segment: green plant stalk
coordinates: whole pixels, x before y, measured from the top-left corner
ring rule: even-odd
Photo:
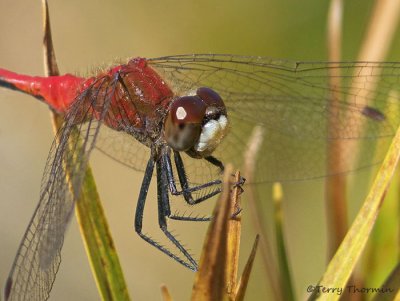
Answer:
[[[103,210],[90,167],[88,165],[84,178],[80,197],[76,202],[76,214],[78,219],[80,231],[83,239],[92,270],[94,274],[97,286],[101,296],[102,300],[130,300],[122,271]],[[47,76],[59,74],[52,41],[47,0],[43,0],[42,4],[44,25],[43,29],[44,33],[44,39],[43,41],[45,72]],[[52,120],[54,128],[54,132],[57,133],[63,122],[62,118],[54,113],[52,113]],[[73,137],[80,134],[76,129],[71,134]],[[79,153],[80,144],[77,148]]]
[[[367,287],[378,287],[387,274],[398,261],[398,248],[396,248],[396,238],[398,243],[398,235],[399,231],[398,226],[399,216],[398,211],[399,197],[398,193],[399,189],[399,169],[398,167],[384,204],[381,209],[373,231],[371,235],[371,238],[366,250],[366,255],[364,258],[362,269],[364,275],[369,275],[365,279],[364,285]],[[398,102],[394,101],[399,96],[396,91],[392,91],[389,95],[386,105],[382,112],[390,119],[395,118],[400,114],[400,106]],[[378,134],[383,136],[383,133]]]
[[[321,288],[334,288],[338,289],[342,288],[343,290],[347,289],[345,286],[360,257],[369,238],[381,206],[393,176],[400,156],[400,127],[396,133],[385,159],[381,166],[379,171],[364,203],[338,250],[329,264],[326,271],[318,285]],[[316,289],[310,297],[310,300],[314,300],[321,296],[325,300],[338,300],[341,295],[334,293],[321,293]]]
[[[366,287],[380,287],[383,278],[384,280],[393,267],[397,262],[397,254],[396,245],[398,217],[397,213],[398,203],[398,198],[396,197],[395,190],[398,190],[398,170],[393,179],[393,181],[385,199],[385,202],[382,206],[369,240],[363,259],[361,271],[366,276],[363,285]]]
[[[287,255],[284,235],[283,228],[283,217],[282,205],[283,195],[282,188],[280,183],[274,183],[273,188],[274,212],[274,217],[275,233],[277,249],[278,260],[280,275],[281,287],[286,288],[282,292],[284,300],[291,301],[295,301],[295,295],[293,287],[293,283],[289,267],[289,263]]]
[[[90,262],[93,271],[95,275],[97,286],[101,294],[102,300],[130,300],[129,296],[118,257],[111,237],[106,219],[100,201],[91,169],[89,167],[86,172],[81,194],[81,196],[77,202],[76,207],[76,214],[85,246]]]

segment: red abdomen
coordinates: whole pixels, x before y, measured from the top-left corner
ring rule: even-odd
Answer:
[[[0,86],[20,91],[36,97],[47,103],[51,108],[59,113],[65,113],[77,95],[79,87],[81,87],[85,79],[68,74],[60,76],[43,77],[22,75],[0,68]]]

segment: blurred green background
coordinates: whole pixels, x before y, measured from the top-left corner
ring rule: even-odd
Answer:
[[[96,66],[121,58],[140,56],[149,57],[188,53],[228,53],[248,55],[259,55],[299,60],[327,60],[326,23],[329,1],[311,0],[187,1],[135,0],[117,1],[58,1],[50,1],[50,12],[56,55],[61,72],[85,74]],[[25,95],[2,89],[0,96],[0,286],[4,284],[19,243],[38,200],[41,176],[53,136],[47,106]],[[140,239],[133,230],[134,212],[142,175],[124,167],[95,151],[91,158],[92,166],[131,295],[133,300],[160,300],[160,283],[166,283],[175,300],[188,300],[195,274],[183,268]],[[287,242],[297,296],[301,299],[307,297],[306,286],[316,283],[325,269],[326,255],[326,234],[323,197],[323,180],[284,185]],[[41,1],[1,0],[0,5],[0,67],[18,72],[35,75],[43,75]],[[63,250],[63,259],[50,300],[95,300],[99,299],[76,224],[74,220],[67,234]],[[355,60],[374,1],[346,0],[344,8],[343,41],[343,60]],[[259,256],[257,257],[246,300],[266,300],[270,293]],[[206,225],[187,224],[175,227],[183,240],[198,257]],[[248,254],[255,235],[244,202],[244,223],[242,249],[242,261]],[[147,232],[154,233],[158,232],[154,186],[148,200]],[[350,213],[351,220],[360,206],[367,187],[352,198]],[[388,60],[400,61],[400,37],[397,33]],[[264,195],[266,218],[270,218],[269,195]],[[362,178],[366,171],[353,175]]]

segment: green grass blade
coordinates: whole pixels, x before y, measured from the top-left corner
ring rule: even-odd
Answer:
[[[76,211],[81,233],[86,249],[88,256],[102,300],[130,300],[122,271],[103,210],[90,167],[88,166],[85,174],[80,197],[77,201]],[[44,56],[45,72],[47,76],[59,74],[52,42],[48,6],[47,1],[43,0],[42,3],[44,26],[43,25],[44,39]],[[52,117],[53,124],[56,134],[63,121],[61,117],[53,113]],[[73,136],[79,135],[79,132],[75,130],[70,134]],[[79,137],[75,137],[74,141],[79,141]]]
[[[343,289],[344,292],[346,284],[357,262],[363,251],[374,225],[381,206],[396,168],[397,163],[400,155],[400,127],[393,140],[389,150],[364,203],[346,236],[330,263],[319,284],[319,288]],[[338,300],[341,296],[337,293],[322,292],[316,288],[310,298],[310,300],[314,300],[320,297],[326,300]]]
[[[273,188],[274,211],[275,225],[275,233],[277,249],[278,260],[281,282],[282,287],[286,288],[282,291],[285,301],[292,301],[296,300],[294,291],[292,278],[290,270],[289,259],[287,255],[285,239],[284,232],[284,215],[282,207],[283,196],[283,192],[282,187],[280,183],[274,183]]]
[[[379,287],[382,281],[398,262],[398,242],[399,198],[399,168],[396,173],[381,209],[366,250],[366,255],[363,262],[362,271],[363,275],[369,275],[365,279],[364,285],[367,287]],[[395,100],[399,98],[399,93],[393,90],[389,93],[387,102],[383,112],[390,119],[394,118],[400,114],[400,104]],[[383,130],[377,135],[383,135]]]
[[[95,275],[96,283],[103,300],[130,300],[120,264],[109,230],[107,222],[101,204],[92,173],[89,167],[86,172],[80,199],[76,203],[76,214],[87,253],[93,271]]]

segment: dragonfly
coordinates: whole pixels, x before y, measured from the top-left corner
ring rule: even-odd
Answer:
[[[165,254],[189,269],[198,270],[196,261],[168,229],[168,220],[203,221],[210,218],[176,215],[171,212],[170,197],[177,196],[192,206],[214,197],[221,191],[221,174],[227,161],[242,167],[247,140],[255,126],[263,127],[263,136],[259,154],[254,158],[257,168],[250,184],[259,185],[275,181],[298,181],[351,172],[380,162],[400,122],[399,114],[400,62],[294,62],[263,57],[207,54],[169,56],[149,59],[134,58],[85,78],[69,74],[46,77],[22,75],[0,68],[0,86],[29,94],[45,103],[54,111],[64,116],[64,123],[51,146],[42,181],[39,202],[20,245],[6,284],[5,300],[32,300],[48,298],[60,264],[60,254],[65,233],[78,197],[91,152],[96,148],[124,165],[144,173],[135,215],[135,230],[139,236]],[[142,231],[143,213],[150,184],[154,177],[157,183],[158,221],[161,230],[178,250],[175,254]],[[329,144],[339,141],[346,145],[338,151],[329,151]],[[327,168],[330,155],[342,163],[332,169]],[[358,144],[358,153],[350,144]],[[244,184],[245,175],[238,185]]]

